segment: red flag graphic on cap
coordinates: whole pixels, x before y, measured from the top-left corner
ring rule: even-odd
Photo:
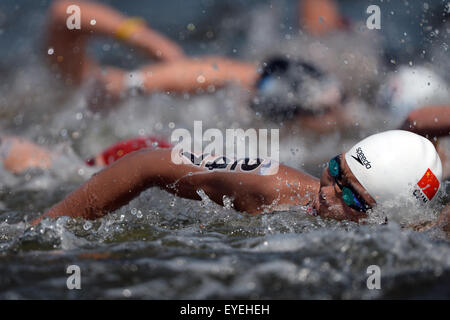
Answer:
[[[424,175],[419,181],[417,184],[425,195],[431,201],[438,190],[439,188],[439,181],[429,168]]]

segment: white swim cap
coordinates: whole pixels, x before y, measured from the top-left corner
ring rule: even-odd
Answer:
[[[434,104],[446,104],[450,99],[450,91],[449,86],[444,79],[430,69],[423,66],[412,67],[402,66],[397,72],[390,74],[386,80],[385,84],[381,86],[378,98],[380,104],[390,109],[396,116],[402,120],[413,110],[422,107],[428,106]]]
[[[439,188],[442,177],[442,166],[441,161],[432,143],[424,137],[407,131],[397,130],[392,130],[369,136],[355,145],[345,155],[345,159],[351,171],[360,183],[378,204],[394,200],[403,202],[412,200],[417,203],[429,203],[435,196]]]

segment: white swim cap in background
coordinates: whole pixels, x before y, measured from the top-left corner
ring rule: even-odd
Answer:
[[[412,200],[417,203],[429,203],[436,195],[442,181],[442,164],[434,146],[430,141],[423,137],[407,131],[397,130],[392,130],[369,136],[352,147],[345,155],[345,159],[351,171],[366,190],[378,204],[395,200],[404,203]]]
[[[447,104],[450,100],[450,91],[448,83],[436,73],[429,69],[423,66],[411,67],[401,66],[398,71],[389,75],[386,80],[385,84],[380,87],[378,98],[379,104],[390,109],[392,113],[403,120],[412,110],[434,104]]]

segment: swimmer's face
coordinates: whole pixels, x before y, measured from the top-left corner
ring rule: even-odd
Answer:
[[[305,61],[301,61],[289,60],[285,58],[273,58],[264,65],[263,71],[256,85],[255,97],[251,101],[250,106],[262,115],[276,121],[280,120],[289,120],[298,117],[320,115],[340,106],[342,101],[341,85],[332,74],[325,72],[313,64]]]
[[[367,214],[351,207],[344,202],[342,187],[348,187],[351,189],[371,207],[375,206],[376,203],[354,176],[347,165],[345,159],[344,154],[341,154],[339,163],[342,174],[340,176],[337,183],[335,179],[331,175],[327,165],[320,179],[319,203],[318,210],[320,216],[327,217],[339,220],[348,220],[357,221],[362,218],[366,218]]]

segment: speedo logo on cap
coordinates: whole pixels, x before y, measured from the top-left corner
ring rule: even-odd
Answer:
[[[419,181],[417,185],[420,189],[416,189],[413,193],[416,198],[423,201],[425,203],[432,200],[438,190],[440,185],[439,181],[430,169],[427,169],[426,173],[424,175]]]
[[[371,164],[366,157],[363,152],[360,146],[356,150],[356,157],[352,155],[352,159],[353,157],[357,162],[366,167],[366,169],[370,169],[371,168]]]

